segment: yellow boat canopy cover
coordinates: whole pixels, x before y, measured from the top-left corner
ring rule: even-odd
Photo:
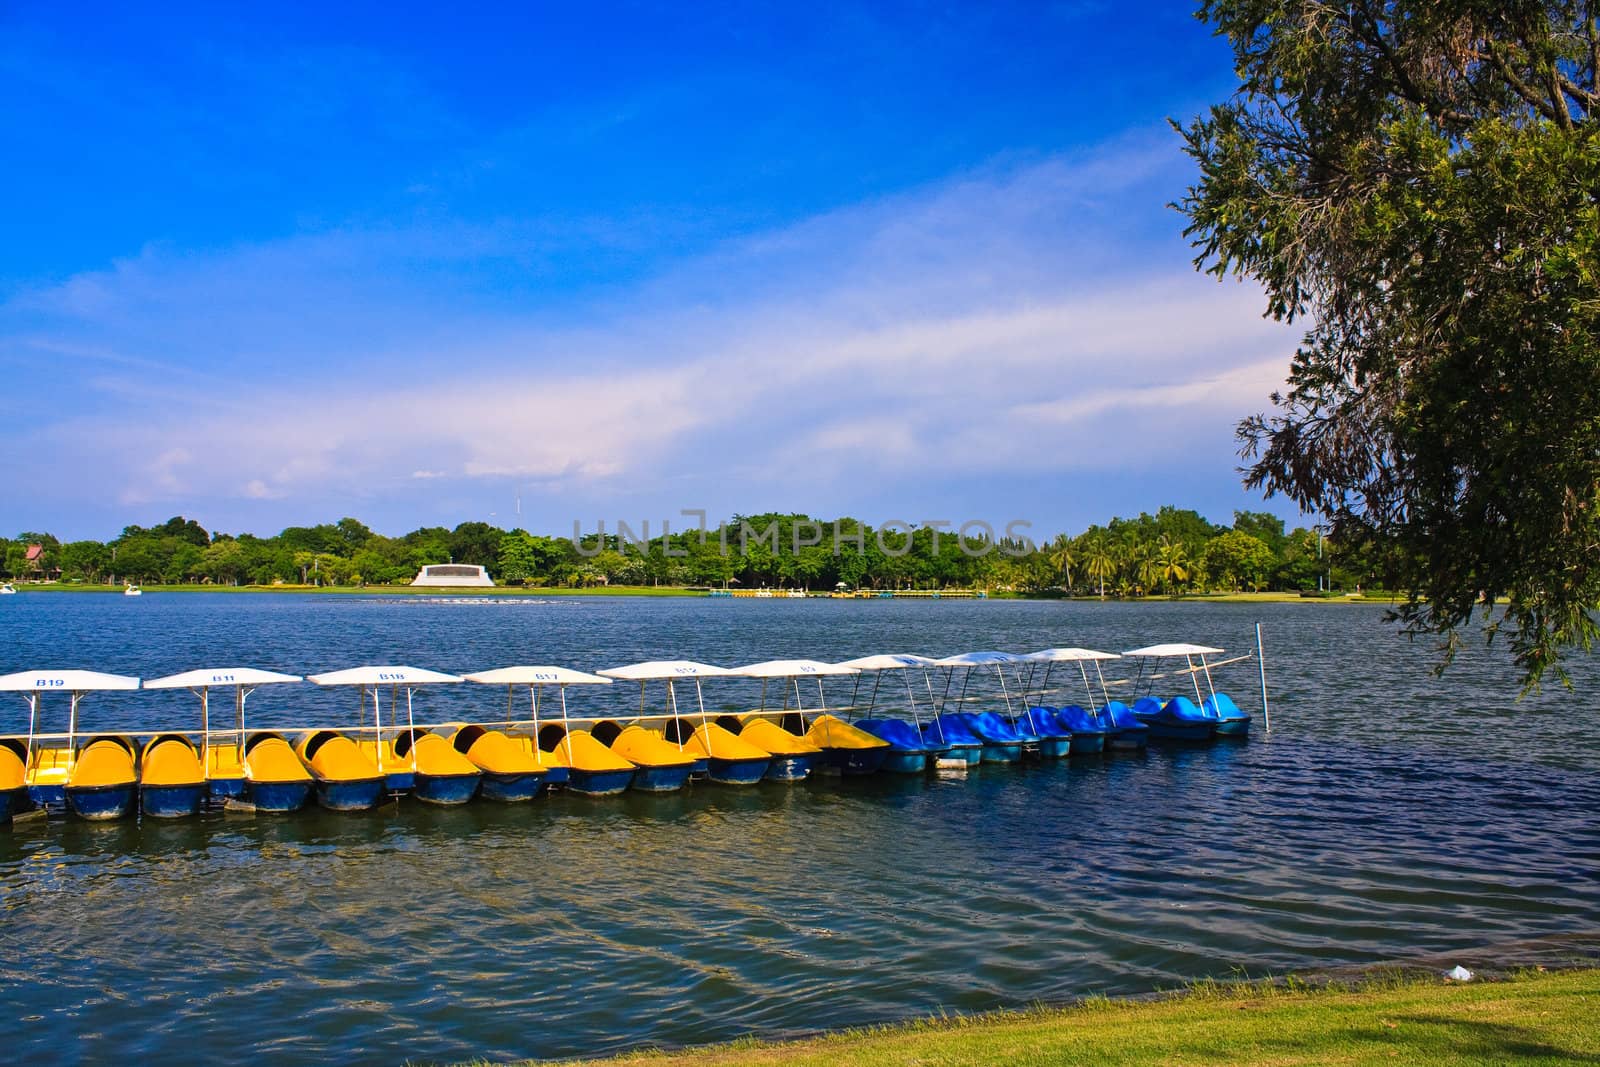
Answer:
[[[69,785],[73,787],[86,788],[131,784],[136,781],[132,746],[120,738],[101,738],[91,742],[81,751],[73,769]]]
[[[464,754],[475,766],[487,773],[501,775],[543,773],[544,765],[521,744],[500,731],[471,726],[458,730],[452,739],[452,745],[458,745],[465,736],[468,744]]]
[[[658,733],[635,724],[624,728],[611,743],[612,751],[636,765],[648,767],[675,767],[694,763],[695,756],[671,742],[667,741]]]
[[[246,745],[246,774],[250,781],[257,783],[288,783],[310,781],[311,774],[294,752],[285,738],[276,734],[254,735]]]
[[[298,753],[316,776],[326,781],[341,782],[363,781],[382,777],[378,767],[349,737],[327,731],[319,731],[306,735],[300,742]]]
[[[464,755],[457,751],[445,737],[435,733],[424,733],[417,736],[411,747],[409,755],[414,756],[416,771],[422,774],[441,777],[479,774],[480,768]]]
[[[820,753],[820,748],[807,739],[794,735],[770,720],[758,717],[751,717],[745,721],[739,735],[744,740],[774,755],[786,756]]]
[[[585,771],[605,771],[631,769],[633,765],[629,760],[614,752],[585,730],[572,730],[546,752],[543,761],[546,765],[562,765]]]
[[[187,738],[177,735],[161,735],[154,738],[146,745],[141,758],[141,778],[144,784],[152,786],[169,786],[201,784],[205,781],[204,771],[194,745]]]
[[[715,723],[708,723],[695,728],[690,738],[685,741],[684,750],[699,756],[728,760],[769,759],[772,753],[734,734]]]
[[[21,788],[25,784],[26,772],[23,761],[23,752],[6,743],[0,743],[0,792]]]
[[[813,721],[806,735],[807,739],[822,748],[845,749],[866,749],[887,747],[887,742],[830,714],[826,714],[818,717]]]

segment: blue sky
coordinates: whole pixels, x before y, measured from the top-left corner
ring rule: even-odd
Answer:
[[[0,125],[10,165],[0,169],[0,364],[10,452],[0,527],[96,538],[182,512],[213,528],[262,532],[354,514],[386,533],[477,518],[552,533],[595,522],[786,509],[867,519],[1029,520],[1041,535],[1173,502],[1226,522],[1234,508],[1272,507],[1239,487],[1231,428],[1283,380],[1295,333],[1263,319],[1260,292],[1195,274],[1173,201],[1192,177],[1165,118],[1189,116],[1231,90],[1230,55],[1182,5],[750,5],[702,14],[691,5],[435,9],[403,6],[277,8],[221,19],[213,6],[140,11],[20,4],[0,7]]]

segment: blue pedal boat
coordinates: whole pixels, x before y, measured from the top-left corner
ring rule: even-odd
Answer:
[[[1167,741],[1202,742],[1211,740],[1215,734],[1216,720],[1206,716],[1188,697],[1176,696],[1163,705],[1158,699],[1146,696],[1136,701],[1132,708],[1133,715],[1149,727],[1152,739]]]
[[[1099,710],[1099,716],[1106,724],[1108,731],[1105,744],[1108,750],[1123,751],[1139,751],[1147,747],[1151,729],[1135,717],[1132,711],[1126,704],[1119,701],[1111,701]]]
[[[945,750],[931,743],[910,723],[896,719],[874,718],[856,720],[853,725],[889,743],[889,750],[881,769],[891,773],[920,773],[925,771]]]
[[[1252,716],[1240,710],[1227,694],[1219,692],[1207,698],[1201,705],[1201,712],[1216,720],[1215,734],[1219,737],[1243,738],[1248,736]]]
[[[950,718],[959,718],[965,722],[969,730],[983,742],[982,762],[1014,763],[1020,761],[1024,746],[1030,740],[1020,733],[1007,725],[995,713],[982,713],[960,712],[951,714]]]
[[[1041,758],[1054,759],[1065,758],[1074,752],[1075,740],[1072,730],[1060,724],[1052,709],[1041,706],[1031,706],[1021,715],[1008,721],[1020,733],[1031,735],[1037,739],[1032,750]]]
[[[925,739],[942,745],[946,748],[945,759],[962,759],[970,766],[977,766],[982,760],[986,743],[971,728],[970,724],[958,717],[957,712],[937,716],[931,721],[923,725],[922,732]]]
[[[1072,754],[1077,755],[1097,754],[1104,751],[1110,732],[1104,719],[1079,705],[1071,704],[1053,709],[1056,721],[1072,733]]]

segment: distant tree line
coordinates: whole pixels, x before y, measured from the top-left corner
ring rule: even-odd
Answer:
[[[418,529],[397,538],[378,534],[356,519],[286,529],[271,537],[208,531],[194,521],[177,516],[155,527],[128,526],[113,541],[62,541],[46,533],[26,532],[0,542],[4,575],[11,579],[90,583],[349,586],[407,584],[424,565],[452,562],[481,565],[502,584],[536,586],[656,585],[760,588],[966,588],[1117,597],[1245,590],[1351,589],[1375,584],[1377,554],[1360,546],[1338,545],[1309,528],[1285,532],[1283,520],[1266,513],[1236,512],[1231,526],[1215,525],[1193,511],[1163,506],[1156,514],[1117,519],[1039,544],[980,535],[963,538],[949,528],[874,528],[851,518],[824,521],[797,514],[737,516],[713,530],[691,530],[652,538],[596,532],[574,539],[499,528],[483,522]]]

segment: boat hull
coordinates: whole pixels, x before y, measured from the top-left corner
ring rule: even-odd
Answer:
[[[1021,761],[1022,743],[985,742],[981,750],[981,762],[990,763],[1015,763]]]
[[[1104,752],[1110,736],[1103,732],[1073,734],[1071,741],[1071,755],[1077,755],[1098,754]]]
[[[824,766],[832,772],[848,776],[856,776],[874,774],[882,768],[889,751],[888,746],[861,749],[851,748],[841,748],[823,749],[822,760]]]
[[[35,806],[48,808],[52,807],[59,808],[67,803],[65,784],[46,784],[44,785],[31,785],[27,787],[27,793],[30,800]]]
[[[633,790],[656,793],[672,792],[683,788],[689,778],[692,768],[692,762],[679,765],[659,766],[637,766],[630,786]]]
[[[964,761],[968,767],[975,766],[982,762],[984,746],[980,744],[959,744],[950,746],[941,758],[946,759],[958,759]]]
[[[315,785],[315,794],[318,805],[328,810],[345,812],[368,810],[376,806],[384,793],[386,779],[382,777],[337,781],[329,780],[316,780]]]
[[[1210,741],[1214,734],[1214,724],[1208,722],[1192,723],[1177,723],[1156,720],[1148,722],[1150,738],[1163,741],[1198,742]]]
[[[746,786],[758,783],[767,772],[772,762],[771,757],[763,757],[759,759],[726,759],[713,757],[709,759],[707,775],[710,781],[717,784],[736,786]]]
[[[214,798],[226,800],[246,797],[248,790],[247,780],[242,777],[220,777],[209,779],[207,785],[209,795]]]
[[[420,802],[441,806],[457,806],[470,802],[479,790],[481,775],[474,773],[436,775],[417,772],[414,777],[413,794]]]
[[[1220,737],[1239,738],[1248,737],[1251,721],[1249,717],[1222,719],[1215,726],[1215,736]]]
[[[13,816],[20,814],[30,809],[32,805],[27,788],[19,786],[15,788],[0,791],[0,822],[9,822]]]
[[[250,799],[258,812],[275,813],[288,813],[300,810],[310,800],[313,784],[309,779],[279,782],[251,782],[248,791]]]
[[[1072,754],[1076,747],[1076,738],[1041,737],[1038,742],[1035,751],[1039,758],[1048,759],[1059,759],[1064,758]]]
[[[179,818],[198,814],[208,790],[204,782],[151,786],[147,785],[140,792],[141,809],[146,816],[157,818]]]
[[[1105,741],[1105,747],[1110,750],[1123,751],[1134,751],[1146,749],[1150,735],[1148,729],[1122,729],[1108,735]]]
[[[885,773],[906,774],[923,773],[929,764],[930,753],[925,751],[902,749],[900,750],[891,750],[884,759],[881,768]]]
[[[547,787],[549,776],[549,771],[541,773],[483,774],[479,795],[484,799],[497,802],[510,803],[528,801],[540,795]]]
[[[793,782],[807,779],[814,768],[817,753],[803,753],[802,754],[774,756],[764,776],[769,781]]]
[[[388,792],[403,793],[411,792],[416,789],[417,775],[413,770],[385,772],[385,784]]]
[[[565,787],[570,791],[585,796],[597,797],[617,795],[628,789],[635,775],[635,769],[631,767],[625,769],[612,769],[589,771],[576,768],[568,768],[568,779]]]
[[[133,812],[137,793],[136,786],[132,783],[91,787],[66,787],[65,792],[67,803],[74,814],[88,821],[106,821],[125,817]]]

